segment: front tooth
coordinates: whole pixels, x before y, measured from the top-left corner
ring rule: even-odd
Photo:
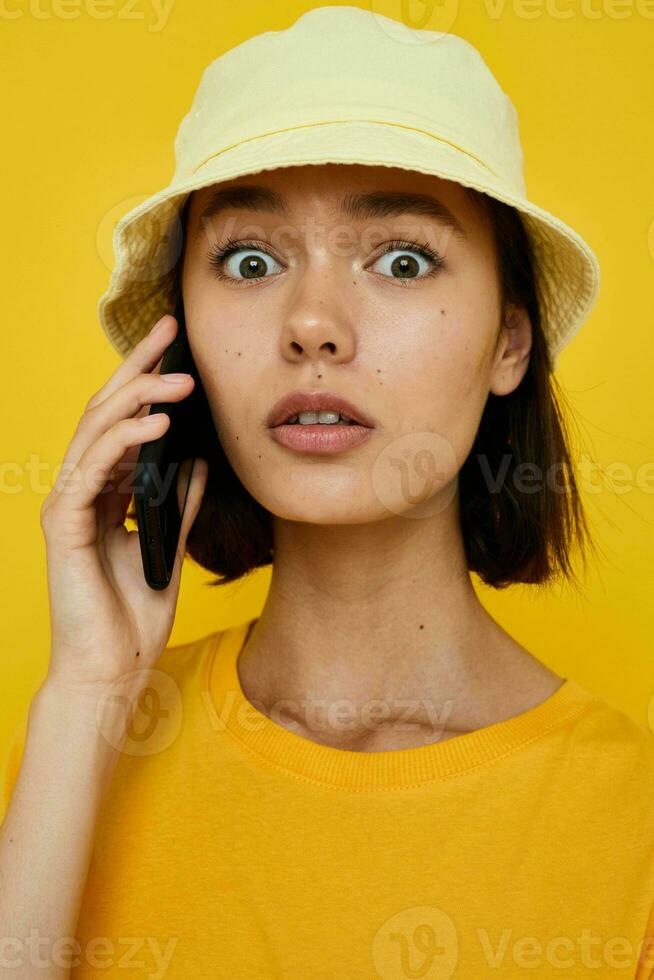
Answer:
[[[314,424],[318,423],[327,424],[333,424],[338,423],[340,416],[338,412],[328,411],[308,411],[299,413],[298,420],[300,424]]]

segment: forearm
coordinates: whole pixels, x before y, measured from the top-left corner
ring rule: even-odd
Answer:
[[[100,809],[106,788],[110,782],[119,754],[121,722],[117,715],[99,725],[94,699],[69,694],[46,682],[35,695],[30,706],[27,733],[22,763],[0,834],[0,978],[67,978],[74,953],[73,943]],[[27,942],[31,934],[42,941],[38,948]],[[52,963],[51,967],[43,967],[44,960]]]

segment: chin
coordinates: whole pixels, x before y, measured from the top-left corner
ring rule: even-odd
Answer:
[[[322,489],[318,500],[316,493],[308,493],[298,492],[291,495],[287,485],[275,492],[275,488],[268,486],[265,493],[256,495],[256,499],[275,517],[288,521],[319,525],[348,525],[372,523],[386,518],[390,515],[377,500],[363,493],[356,495],[349,493],[345,494],[334,487],[331,491]]]

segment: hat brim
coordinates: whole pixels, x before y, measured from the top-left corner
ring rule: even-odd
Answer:
[[[387,123],[350,121],[315,124],[263,135],[224,150],[208,158],[186,179],[175,178],[169,186],[151,196],[121,218],[112,234],[115,263],[106,292],[100,298],[97,309],[101,324],[114,349],[124,358],[166,312],[173,312],[176,291],[175,268],[183,248],[180,214],[190,192],[206,186],[281,167],[335,163],[395,167],[454,181],[477,190],[520,210],[536,261],[537,287],[543,328],[553,366],[559,354],[586,321],[599,292],[600,270],[596,256],[584,239],[562,220],[527,199],[525,194],[510,187],[474,156],[459,147],[423,131]]]

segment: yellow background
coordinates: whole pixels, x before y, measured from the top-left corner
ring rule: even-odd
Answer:
[[[174,167],[172,144],[179,122],[190,105],[204,67],[227,49],[257,33],[285,28],[313,4],[251,0],[245,5],[188,0],[158,7],[144,0],[26,0],[0,0],[0,39],[3,69],[3,362],[2,597],[5,638],[0,663],[0,749],[45,674],[49,655],[49,620],[45,557],[38,513],[85,404],[120,362],[100,329],[95,304],[109,281],[112,227],[122,214],[170,181]],[[651,283],[654,269],[653,82],[654,1],[642,0],[547,0],[425,3],[369,0],[375,11],[433,30],[450,30],[475,44],[518,110],[529,197],[578,229],[596,251],[602,268],[602,285],[596,310],[560,358],[557,375],[577,415],[579,452],[600,468],[583,482],[583,497],[603,560],[586,578],[583,597],[561,586],[545,591],[516,586],[500,593],[477,584],[483,602],[513,636],[562,676],[571,676],[643,724],[654,723],[653,613],[654,573],[654,441]],[[187,561],[171,643],[181,643],[244,619],[260,610],[269,584],[269,571],[221,590],[205,588],[210,575]]]

